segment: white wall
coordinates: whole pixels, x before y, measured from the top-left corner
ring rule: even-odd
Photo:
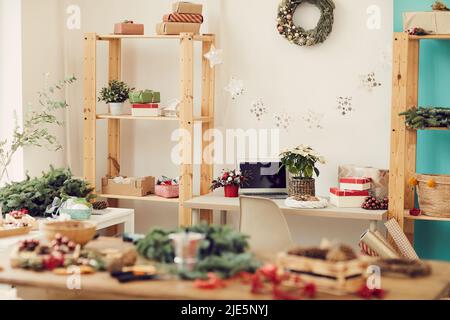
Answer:
[[[293,119],[289,130],[281,132],[281,147],[303,143],[312,145],[327,157],[328,163],[320,169],[322,173],[317,183],[318,192],[325,195],[329,187],[336,184],[338,165],[351,163],[387,168],[389,152],[390,69],[383,62],[383,56],[391,41],[392,19],[392,3],[388,0],[336,0],[334,32],[324,44],[310,48],[302,48],[290,44],[276,33],[276,12],[279,0],[231,0],[213,1],[204,1],[206,21],[202,31],[218,34],[218,46],[224,50],[225,64],[217,68],[216,124],[220,128],[274,128],[273,113],[285,112]],[[103,0],[97,1],[74,0],[65,2],[59,13],[65,16],[64,7],[72,3],[81,7],[81,30],[64,30],[65,73],[82,77],[82,34],[86,32],[111,33],[114,23],[126,19],[144,23],[147,33],[153,33],[154,26],[170,8],[170,2],[161,0]],[[128,40],[123,43],[123,79],[135,87],[161,90],[164,101],[178,96],[178,60],[177,43],[165,40],[151,41]],[[174,143],[168,143],[175,125],[169,123],[123,122],[122,159],[123,175],[178,175],[177,167],[171,164],[169,155]],[[367,224],[351,221],[289,217],[289,222],[296,240],[303,243],[315,243],[325,236],[354,243]],[[81,80],[69,93],[71,123],[69,132],[70,164],[76,174],[82,174],[82,85]],[[137,210],[137,231],[144,232],[154,225],[167,227],[177,225],[176,207],[157,206],[140,203],[122,202],[126,206],[134,206]],[[244,80],[247,93],[235,102],[231,102],[228,94],[223,91],[231,76]],[[98,47],[98,90],[107,82],[107,45],[102,43]],[[323,129],[311,130],[306,128],[303,117],[309,108],[324,115]],[[368,30],[366,9],[371,5],[377,5],[381,10],[381,30]],[[359,75],[374,71],[382,86],[369,93],[360,87]],[[356,111],[346,118],[339,114],[336,100],[337,96],[352,96]],[[270,111],[260,122],[249,112],[250,103],[256,98],[263,98]],[[99,122],[98,158],[106,159],[106,125]],[[98,167],[99,177],[105,173],[105,161],[99,161]],[[309,11],[299,15],[311,21]],[[106,106],[99,104],[98,109],[106,111]],[[60,21],[60,26],[64,27],[64,21]],[[199,64],[195,68],[198,76]]]
[[[21,37],[21,1],[13,0],[0,0],[0,119],[1,123],[0,128],[0,141],[8,139],[9,141],[15,125],[14,114],[16,115],[19,124],[22,118],[22,79],[21,75],[22,67],[21,56],[22,52]],[[23,154],[20,149],[17,153],[8,171],[10,180],[19,180],[24,177],[23,166]]]
[[[62,2],[58,0],[22,0],[22,41],[23,49],[22,54],[23,72],[23,93],[24,113],[30,104],[33,108],[39,108],[37,97],[37,92],[42,90],[46,83],[50,85],[65,78],[64,67],[63,42],[62,9]],[[42,148],[28,147],[24,149],[24,165],[25,169],[31,176],[40,175],[43,170],[48,170],[50,163],[57,167],[61,167],[67,165],[66,152],[62,150],[55,152],[50,152]],[[52,127],[51,132],[56,135],[63,146],[66,150],[66,136],[64,127]],[[64,99],[65,92],[58,92],[55,97],[58,99]],[[64,121],[65,118],[65,111],[60,111],[57,116]]]

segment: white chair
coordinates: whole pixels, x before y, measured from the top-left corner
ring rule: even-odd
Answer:
[[[259,255],[274,257],[273,254],[283,251],[292,247],[293,243],[288,225],[282,212],[274,201],[269,199],[254,197],[240,196],[240,231],[250,236],[249,242],[251,251]]]

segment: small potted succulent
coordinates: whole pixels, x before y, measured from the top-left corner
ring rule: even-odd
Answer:
[[[115,80],[110,81],[108,87],[101,88],[100,95],[97,101],[103,101],[109,105],[111,115],[120,115],[124,113],[123,106],[124,102],[128,99],[130,93],[133,89],[129,87],[126,83]]]
[[[280,154],[282,165],[286,167],[290,175],[288,186],[288,190],[289,196],[304,196],[306,195],[315,196],[315,179],[313,178],[314,174],[318,177],[320,173],[318,168],[316,166],[317,163],[325,164],[325,159],[309,146],[301,145],[296,147],[285,150]]]
[[[211,190],[215,190],[224,187],[225,197],[231,198],[235,198],[239,196],[239,189],[243,184],[246,181],[246,177],[240,172],[236,170],[224,170],[221,176],[216,179],[212,181]]]

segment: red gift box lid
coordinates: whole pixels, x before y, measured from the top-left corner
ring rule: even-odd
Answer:
[[[338,188],[330,188],[330,193],[331,193],[337,196],[369,196],[369,191],[367,190],[360,191],[350,190],[342,190]]]
[[[150,109],[159,108],[159,104],[157,103],[149,103],[147,104],[132,104],[132,106],[131,107],[135,109]]]
[[[346,177],[344,178],[340,178],[339,181],[341,183],[361,184],[369,183],[372,181],[371,178],[363,177]]]

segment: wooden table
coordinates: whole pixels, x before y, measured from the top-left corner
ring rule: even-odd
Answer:
[[[3,254],[0,258],[0,266],[6,269],[0,273],[0,283],[16,286],[18,297],[24,299],[35,299],[39,300],[50,299],[136,299],[193,300],[260,300],[271,299],[271,295],[257,295],[250,293],[250,287],[238,281],[233,281],[228,284],[227,288],[214,291],[195,289],[192,282],[173,280],[160,280],[122,284],[110,277],[108,273],[101,273],[79,276],[80,289],[70,290],[67,285],[78,275],[66,276],[59,276],[49,272],[38,273],[19,269],[10,269],[9,264],[9,255]],[[429,300],[441,298],[448,290],[448,285],[450,281],[450,263],[438,262],[430,262],[434,273],[428,277],[414,280],[408,279],[382,278],[381,282],[382,288],[388,291],[386,299],[395,300],[417,300],[422,299]],[[317,299],[357,299],[356,295],[336,296],[318,293]]]
[[[284,214],[311,217],[320,217],[342,219],[365,220],[370,222],[370,227],[373,231],[378,221],[384,221],[387,217],[387,210],[365,210],[361,208],[339,208],[330,204],[327,208],[321,209],[302,209],[292,208],[285,205],[285,200],[273,200],[279,207]],[[184,206],[188,208],[199,210],[203,209],[210,210],[217,210],[221,212],[221,222],[226,224],[226,216],[229,211],[240,211],[239,198],[226,198],[220,193],[210,193],[210,194],[194,198],[185,202]]]

